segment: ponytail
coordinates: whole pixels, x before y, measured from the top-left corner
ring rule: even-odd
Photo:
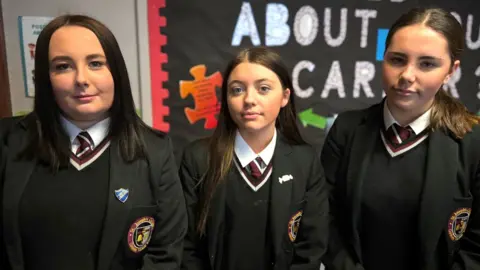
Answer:
[[[470,132],[473,126],[479,123],[480,117],[468,111],[468,109],[460,102],[442,89],[440,89],[436,95],[430,118],[430,123],[433,130],[441,130],[452,133],[456,138],[460,139],[464,137],[466,133]]]

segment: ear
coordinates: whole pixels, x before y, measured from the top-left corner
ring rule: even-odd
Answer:
[[[446,84],[459,67],[460,65],[460,60],[455,60],[451,68],[450,69],[449,73],[447,75],[444,80],[444,84]]]
[[[284,107],[288,104],[291,92],[290,89],[286,88],[283,92],[282,103],[281,107],[283,108]]]

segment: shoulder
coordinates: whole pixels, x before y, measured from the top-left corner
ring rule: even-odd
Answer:
[[[10,135],[11,134],[20,135],[20,132],[25,129],[18,129],[20,128],[22,124],[26,126],[26,122],[25,122],[28,118],[25,116],[18,116],[14,117],[0,118],[0,141],[4,142]]]
[[[377,121],[382,111],[382,103],[377,103],[367,108],[358,110],[352,110],[344,112],[338,115],[335,120],[333,125],[328,132],[326,138],[326,144],[331,143],[338,144],[342,145],[346,143],[354,136],[355,130],[361,125],[370,119]]]
[[[150,146],[155,145],[155,147],[164,146],[170,146],[171,142],[171,140],[170,136],[166,133],[147,126],[142,126],[140,130],[142,134],[145,141],[147,147],[152,147]]]
[[[319,152],[317,148],[310,144],[305,142],[306,143],[297,144],[289,143],[282,135],[278,142],[276,149],[275,155],[278,154],[282,155],[285,154],[288,156],[288,160],[293,164],[298,164],[302,167],[308,167],[312,162],[316,162],[319,156]]]
[[[10,117],[0,118],[0,127],[14,123],[16,123],[20,120],[24,118],[25,117],[20,116],[16,116],[14,117]]]
[[[200,160],[204,160],[207,161],[208,157],[209,138],[202,138],[193,141],[188,144],[184,149],[182,157],[182,162],[192,163]]]
[[[208,156],[209,138],[204,138],[202,139],[198,139],[191,142],[183,149],[183,153],[181,157],[180,166],[180,178],[183,182],[186,179],[197,179],[198,181],[208,168]],[[186,177],[187,174],[190,177]]]
[[[379,113],[381,113],[382,105],[384,103],[377,103],[367,108],[355,110],[350,110],[339,114],[335,120],[335,124],[338,129],[347,129],[360,124],[367,118],[372,115],[378,116]]]
[[[0,118],[0,133],[2,133],[12,128],[23,120],[26,117],[20,116],[15,116],[17,117],[12,117]]]
[[[292,154],[296,156],[308,158],[313,158],[317,153],[316,149],[311,145],[307,143],[303,143],[305,144],[298,144],[294,145],[290,144],[290,146],[292,150]]]
[[[480,157],[480,148],[476,146],[480,145],[480,124],[478,124],[473,126],[471,131],[465,134],[465,135],[460,141],[460,142],[465,148],[475,152],[476,155]]]

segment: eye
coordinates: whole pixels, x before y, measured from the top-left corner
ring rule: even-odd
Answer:
[[[266,85],[264,85],[260,87],[260,92],[264,94],[268,93],[271,89],[271,87]]]
[[[106,64],[104,62],[100,61],[91,61],[89,64],[90,67],[94,69],[97,69],[102,67]]]
[[[238,95],[242,93],[243,92],[243,88],[238,86],[234,86],[230,88],[230,93],[233,95]]]
[[[437,66],[437,64],[429,61],[425,61],[420,63],[420,67],[423,69],[429,69],[433,68]]]
[[[400,65],[404,64],[405,60],[403,58],[395,56],[388,58],[389,63],[393,64],[394,65]]]
[[[69,69],[70,67],[70,65],[66,63],[58,63],[60,64],[55,64],[54,68],[56,72],[57,71],[65,71]]]

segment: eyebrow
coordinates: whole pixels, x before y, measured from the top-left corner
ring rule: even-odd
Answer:
[[[255,83],[258,83],[256,84],[267,81],[269,82],[273,82],[269,79],[265,78],[262,78],[255,81]],[[243,82],[239,80],[234,80],[232,81],[228,84],[229,86],[235,83],[238,83],[243,84]]]
[[[434,60],[441,61],[444,59],[436,57],[427,55],[422,55],[424,56],[419,56],[420,60]],[[399,56],[406,58],[409,57],[405,54],[400,52],[389,52],[388,54],[392,55]]]
[[[55,56],[51,61],[51,62],[60,61],[70,61],[71,59],[71,57],[67,56]],[[86,59],[89,60],[100,58],[107,58],[104,55],[100,54],[91,54],[87,56]]]

